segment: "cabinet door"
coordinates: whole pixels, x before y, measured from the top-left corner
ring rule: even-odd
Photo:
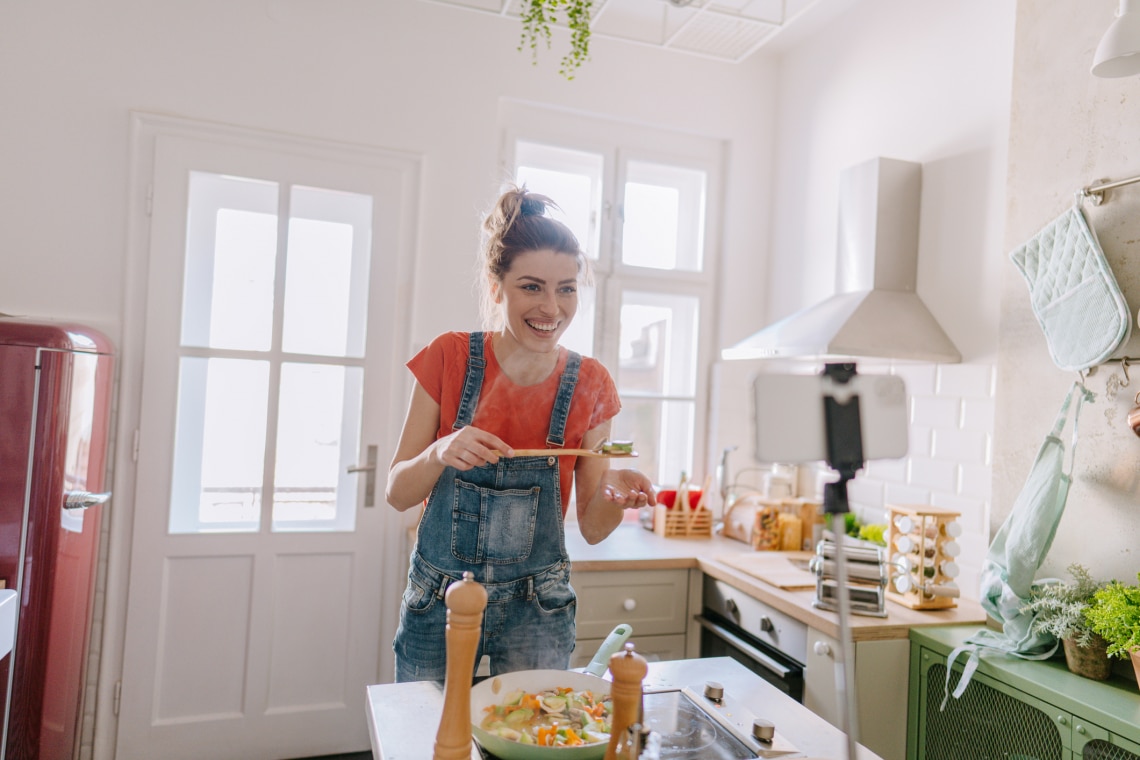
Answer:
[[[1140,760],[1140,745],[1088,722],[1077,716],[1073,716],[1073,760]]]
[[[650,662],[684,659],[686,639],[684,635],[633,636],[630,640],[634,643],[636,651]],[[605,639],[578,639],[571,655],[570,665],[571,669],[587,667]]]
[[[598,572],[574,572],[570,580],[578,595],[576,623],[578,639],[604,639],[618,623],[626,623],[632,627],[635,641],[645,636],[663,634],[685,634],[687,625],[689,600],[688,587],[688,569],[667,570]]]

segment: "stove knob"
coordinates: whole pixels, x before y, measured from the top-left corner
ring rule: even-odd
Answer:
[[[760,630],[763,632],[772,632],[775,627],[771,619],[767,616],[762,616],[760,620]]]
[[[738,606],[734,599],[729,598],[725,600],[725,609],[731,617],[739,622],[740,614]]]
[[[752,733],[757,740],[764,742],[771,742],[774,738],[774,724],[770,721],[761,718],[757,718],[753,720]]]
[[[723,699],[724,693],[723,685],[721,683],[714,681],[706,681],[704,688],[704,696],[710,700],[719,701]]]

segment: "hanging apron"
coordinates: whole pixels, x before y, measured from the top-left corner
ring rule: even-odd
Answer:
[[[396,681],[444,680],[446,672],[446,611],[444,595],[449,585],[470,571],[489,593],[475,663],[488,654],[492,675],[524,669],[566,669],[574,646],[576,597],[569,582],[570,564],[565,548],[558,456],[518,456],[463,471],[447,467],[430,494],[418,530],[401,607],[400,622],[393,646],[396,656]],[[486,369],[483,332],[470,334],[468,364],[454,431],[472,423]],[[571,351],[560,381],[548,428],[547,446],[561,448],[582,358]]]

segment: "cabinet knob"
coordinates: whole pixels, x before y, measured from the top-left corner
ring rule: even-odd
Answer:
[[[1059,715],[1057,719],[1058,724],[1063,726],[1068,725],[1068,719],[1063,715]]]
[[[1087,733],[1086,729],[1083,724],[1075,724],[1074,729],[1078,734],[1084,735]]]
[[[831,656],[831,648],[829,644],[823,641],[816,640],[813,646],[813,650],[816,655],[823,656]]]
[[[631,598],[628,598],[623,601],[622,606],[624,610],[628,612],[632,611],[636,608],[637,604],[635,599]]]

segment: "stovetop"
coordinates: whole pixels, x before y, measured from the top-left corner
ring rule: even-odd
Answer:
[[[689,688],[646,692],[643,696],[643,725],[660,736],[660,760],[680,760],[686,758],[700,758],[704,760],[740,760],[754,758],[774,758],[796,753],[796,749],[777,732],[771,741],[762,742],[752,736],[752,725],[757,716],[726,694],[718,699],[711,699]],[[495,756],[479,748],[485,760],[497,760]]]

